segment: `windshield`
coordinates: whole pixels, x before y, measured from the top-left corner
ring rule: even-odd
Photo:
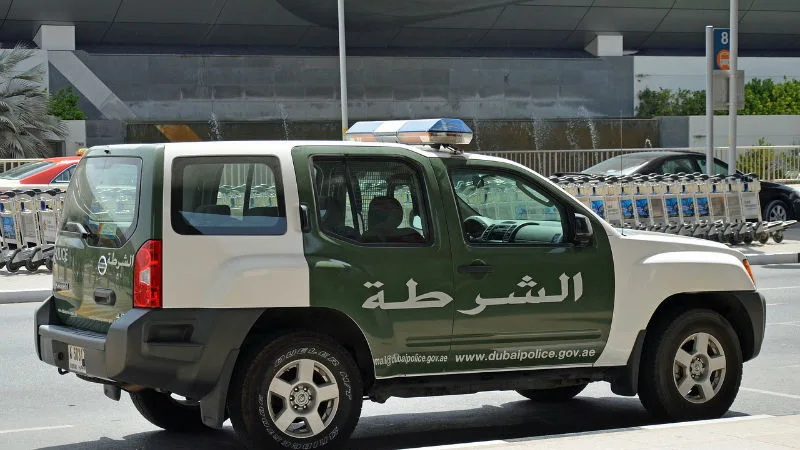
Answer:
[[[121,157],[86,158],[77,167],[69,190],[62,220],[62,230],[74,231],[74,224],[78,224],[90,232],[88,244],[92,246],[119,248],[129,239],[135,228],[138,203],[141,168],[141,160],[137,158]]]
[[[48,168],[54,165],[54,163],[45,161],[39,161],[35,162],[27,163],[4,172],[0,172],[0,178],[10,180],[19,180],[26,177]]]
[[[615,175],[620,176],[633,174],[652,159],[652,155],[634,154],[626,154],[617,156],[606,160],[584,170],[582,173],[596,175]]]

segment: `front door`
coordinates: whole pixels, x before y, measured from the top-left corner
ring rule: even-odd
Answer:
[[[572,221],[568,219],[574,208],[557,189],[516,168],[496,162],[452,160],[449,164],[451,191],[461,220],[450,228],[454,266],[455,304],[451,359],[447,370],[458,372],[480,369],[532,368],[571,364],[591,364],[600,356],[608,337],[613,309],[614,281],[613,262],[607,238],[598,225],[591,245],[580,247],[573,243]]]
[[[311,305],[340,311],[355,321],[365,336],[370,347],[377,377],[387,377],[399,375],[440,373],[446,369],[452,325],[453,306],[451,261],[439,189],[435,180],[426,179],[425,173],[430,173],[430,163],[426,158],[410,153],[399,158],[397,150],[377,147],[366,154],[363,148],[327,147],[302,147],[294,149],[301,203],[308,208],[310,227],[303,240],[310,271]]]

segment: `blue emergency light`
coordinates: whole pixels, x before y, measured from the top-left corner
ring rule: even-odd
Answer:
[[[472,131],[461,119],[452,119],[442,118],[440,119],[403,120],[356,122],[345,134],[345,141],[399,143],[413,145],[465,145],[471,142],[473,135]]]

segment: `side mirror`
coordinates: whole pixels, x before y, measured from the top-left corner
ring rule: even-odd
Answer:
[[[576,244],[580,246],[587,246],[591,244],[593,236],[593,229],[590,220],[585,216],[581,214],[575,214],[575,235],[574,239]]]

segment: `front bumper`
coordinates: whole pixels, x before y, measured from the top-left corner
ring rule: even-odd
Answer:
[[[54,298],[50,297],[37,310],[35,320],[35,340],[39,360],[69,372],[68,345],[83,348],[86,373],[80,375],[112,384],[138,386],[161,389],[191,398],[203,398],[216,386],[228,360],[235,357],[251,326],[260,315],[260,310],[214,310],[200,309],[158,310],[132,309],[112,324],[107,334],[98,333],[69,327],[61,323],[57,316]]]

